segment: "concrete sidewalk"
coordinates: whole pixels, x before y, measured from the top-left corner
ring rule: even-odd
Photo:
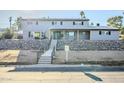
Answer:
[[[84,71],[91,72],[95,72],[93,71],[97,72],[100,72],[107,71],[105,72],[110,71],[108,72],[113,71],[118,71],[123,72],[124,70],[124,66],[107,66],[93,65],[63,65],[59,64],[61,65],[49,64],[39,64],[35,65],[31,65],[21,66],[16,66],[14,70],[12,71],[30,71],[34,72],[41,71],[57,72],[61,71],[62,72],[81,72],[79,71],[84,72]]]

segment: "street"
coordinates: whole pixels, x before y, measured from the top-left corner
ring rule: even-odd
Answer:
[[[15,68],[16,67],[0,67],[0,80],[1,84],[3,82],[7,83],[8,82],[14,83],[12,82],[20,82],[25,83],[27,82],[32,83],[30,82],[39,83],[124,83],[124,69],[122,66],[119,70],[119,67],[112,67],[110,70],[110,67],[107,67],[103,69],[103,67],[102,66],[103,71],[98,68],[100,67],[97,67],[94,71],[90,71],[92,70],[92,68],[95,68],[95,66],[90,68],[88,71],[85,66],[85,68],[76,66],[70,66],[70,67],[66,65],[65,68],[62,65],[60,68],[56,66],[48,66],[50,67],[45,66],[44,68],[42,67],[34,66],[25,66],[19,67],[19,66]],[[114,70],[112,69],[117,68]],[[34,69],[31,69],[32,68]],[[36,69],[37,68],[39,69]]]

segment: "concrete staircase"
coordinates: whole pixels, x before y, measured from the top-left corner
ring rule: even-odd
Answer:
[[[53,56],[55,55],[56,49],[57,40],[51,40],[51,44],[50,45],[49,50],[48,50],[42,55],[41,56],[38,62],[38,64],[51,64],[52,62]]]

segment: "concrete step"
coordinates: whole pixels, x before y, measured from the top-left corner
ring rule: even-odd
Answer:
[[[42,55],[41,56],[38,62],[40,64],[51,64],[53,55],[53,52],[56,46],[57,42],[57,40],[52,40],[50,46],[49,50],[47,51]]]
[[[39,63],[51,63],[51,61],[39,61]]]
[[[50,62],[39,62],[39,64],[44,63],[44,64],[47,63],[52,63]]]
[[[41,58],[38,60],[52,60],[52,58]]]
[[[39,61],[39,63],[45,62],[43,63],[47,62],[46,63],[48,62],[51,63],[51,61]]]

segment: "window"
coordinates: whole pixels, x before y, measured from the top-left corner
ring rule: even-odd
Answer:
[[[35,35],[35,39],[40,39],[40,32],[35,32],[34,37]]]
[[[86,32],[82,32],[83,35],[86,35]]]
[[[36,25],[38,25],[38,21],[36,21]]]
[[[101,33],[103,32],[99,31],[99,35],[103,34]]]
[[[98,24],[97,22],[97,26],[100,26],[99,22]]]
[[[82,22],[82,25],[84,25],[84,22]]]
[[[60,24],[63,25],[63,22],[61,20]]]
[[[105,34],[107,35],[111,35],[111,31],[106,31]]]
[[[111,31],[109,31],[109,35],[111,35]]]
[[[44,34],[45,33],[41,32],[41,37],[44,38]]]
[[[54,22],[52,20],[52,25],[54,25]]]
[[[74,32],[69,32],[69,36],[73,36],[72,37],[74,36]]]
[[[75,22],[73,22],[73,25],[75,25]]]
[[[54,24],[57,24],[57,21],[55,21]]]
[[[31,32],[30,31],[28,35],[30,39],[31,36]]]

